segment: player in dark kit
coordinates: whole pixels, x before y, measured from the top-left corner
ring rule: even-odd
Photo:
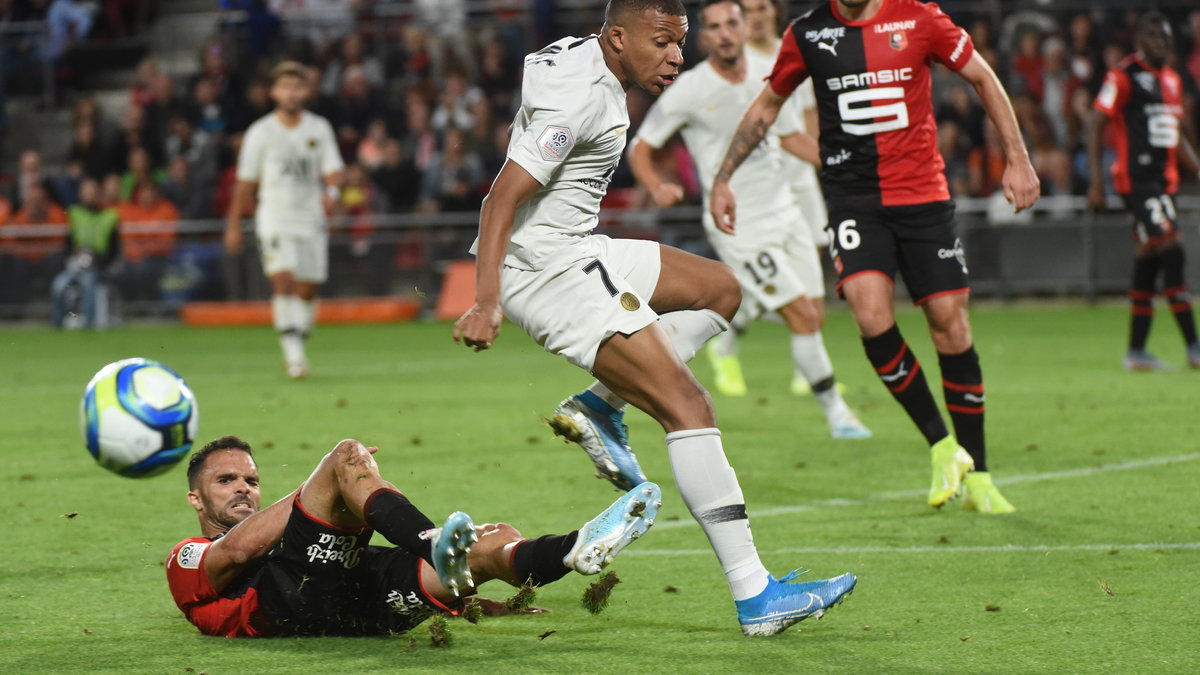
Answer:
[[[983,379],[967,316],[968,285],[964,251],[954,231],[954,204],[950,199],[932,111],[930,69],[935,59],[972,83],[1003,140],[1007,163],[1003,178],[1004,195],[1019,210],[1033,205],[1040,193],[1039,182],[1026,152],[1009,100],[992,70],[975,51],[969,35],[932,4],[909,0],[831,0],[798,18],[788,27],[767,86],[745,114],[713,185],[710,207],[719,228],[734,233],[735,200],[728,183],[735,170],[761,140],[787,98],[808,76],[813,78],[820,123],[820,175],[829,212],[830,249],[840,279],[838,289],[852,307],[868,357],[879,376],[931,444],[932,482],[928,503],[938,508],[965,487],[964,507],[986,513],[1006,513],[1015,510],[992,483],[985,456]],[[947,407],[957,438],[949,433],[915,357],[896,326],[893,306],[894,276],[900,272],[916,304],[923,308],[940,364]]]
[[[175,603],[203,634],[231,637],[294,635],[383,635],[406,631],[438,611],[456,613],[475,585],[496,577],[514,585],[550,583],[574,570],[586,575],[599,572],[620,550],[647,531],[662,501],[656,484],[639,485],[575,533],[527,539],[509,524],[486,524],[476,528],[466,514],[457,511],[439,529],[380,474],[371,449],[354,440],[343,440],[323,459],[305,483],[293,493],[259,512],[259,477],[248,443],[228,435],[205,446],[188,462],[189,500],[199,516],[203,537],[188,537],[175,546],[166,562],[166,574]],[[374,530],[396,547],[368,546]]]
[[[1111,120],[1115,132],[1116,158],[1111,167],[1114,186],[1134,219],[1135,258],[1131,291],[1131,328],[1124,368],[1137,371],[1163,370],[1171,368],[1145,350],[1153,313],[1153,299],[1160,274],[1163,280],[1163,291],[1185,341],[1189,366],[1200,369],[1200,347],[1185,278],[1185,262],[1173,199],[1179,183],[1178,155],[1180,150],[1192,168],[1199,166],[1194,148],[1180,133],[1180,121],[1183,115],[1182,82],[1179,74],[1166,64],[1173,36],[1164,15],[1151,11],[1140,19],[1136,40],[1137,51],[1109,72],[1094,104],[1088,147],[1091,167],[1089,202],[1094,209],[1104,206],[1100,149],[1105,127]]]

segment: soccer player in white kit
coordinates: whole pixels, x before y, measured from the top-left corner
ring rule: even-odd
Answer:
[[[678,75],[688,20],[680,0],[609,0],[601,35],[563,39],[526,58],[521,107],[514,122],[507,158],[484,203],[476,245],[477,267],[476,303],[455,325],[454,338],[477,350],[488,349],[498,336],[502,311],[546,349],[595,374],[599,382],[560,406],[561,421],[587,431],[596,467],[619,483],[634,484],[644,479],[621,434],[612,434],[627,400],[663,425],[674,478],[688,508],[706,533],[729,583],[743,631],[749,635],[772,635],[839,602],[855,585],[854,575],[794,584],[795,573],[776,579],[763,567],[753,541],[741,489],[724,453],[710,398],[684,364],[706,340],[727,326],[741,299],[737,283],[725,265],[652,242],[621,240],[590,234],[597,224],[600,201],[624,149],[628,124],[625,91],[635,85],[657,95]]]
[[[237,181],[224,234],[226,251],[236,253],[243,247],[242,212],[257,195],[256,230],[264,271],[271,283],[273,323],[278,332],[287,374],[293,378],[307,377],[309,370],[304,343],[314,325],[317,290],[327,277],[328,255],[326,215],[337,202],[344,167],[331,124],[324,118],[303,109],[310,91],[304,65],[289,60],[274,67],[271,94],[276,110],[253,123],[244,135],[237,165]]]
[[[796,373],[814,392],[824,411],[833,438],[868,438],[871,434],[841,398],[819,328],[820,321],[816,304],[825,295],[821,266],[811,232],[788,186],[777,183],[784,170],[780,138],[789,145],[812,141],[798,132],[802,127],[798,109],[788,108],[745,164],[732,186],[743,205],[742,226],[734,236],[720,231],[705,208],[703,219],[706,236],[721,259],[735,271],[743,290],[743,304],[731,322],[733,328],[713,341],[737,331],[764,311],[777,311],[791,330],[791,347]],[[759,93],[762,81],[772,70],[773,60],[746,49],[746,28],[740,0],[706,0],[703,6],[701,38],[710,56],[678,79],[651,108],[629,151],[630,165],[636,178],[648,189],[659,207],[673,206],[683,195],[681,186],[662,179],[655,170],[651,151],[661,148],[678,130],[692,155],[706,194],[743,112]]]

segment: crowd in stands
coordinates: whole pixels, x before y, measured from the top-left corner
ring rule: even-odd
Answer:
[[[373,19],[372,9],[387,3],[344,0],[306,3],[295,0],[220,0],[221,28],[201,49],[191,76],[172,75],[151,56],[139,65],[123,109],[106,112],[83,90],[73,101],[69,155],[47,159],[32,149],[21,155],[7,195],[0,198],[0,224],[67,223],[86,180],[98,182],[99,208],[113,209],[119,218],[122,262],[117,283],[124,298],[152,298],[176,242],[170,228],[128,227],[130,223],[219,218],[226,212],[235,180],[235,161],[244,129],[271,110],[266,72],[280,58],[296,58],[309,66],[312,110],[332,121],[347,168],[338,221],[363,248],[369,246],[371,214],[476,210],[504,159],[509,127],[519,96],[522,56],[556,34],[540,0],[534,26],[503,13],[471,25],[463,0],[415,0],[412,13]],[[1024,12],[1009,16],[999,27],[988,16],[954,15],[1007,86],[1046,194],[1083,194],[1088,183],[1085,141],[1086,119],[1105,72],[1131,51],[1136,14],[1133,10],[1051,14]],[[939,139],[953,193],[958,197],[987,197],[998,188],[1004,164],[997,137],[973,94],[960,79],[940,68],[934,83]],[[22,303],[29,294],[24,282],[37,267],[63,268],[64,240],[0,237],[0,305]],[[1190,90],[1187,130],[1196,129],[1196,84],[1200,76],[1200,14],[1181,15],[1177,66]],[[113,0],[98,15],[142,19],[140,0]],[[627,173],[618,172],[611,190],[632,204],[645,204]],[[0,16],[19,7],[49,8],[76,0],[0,0]],[[651,99],[631,91],[630,109],[635,128]],[[687,154],[677,147],[662,159],[691,174]],[[689,65],[704,57],[690,39],[687,56]],[[126,30],[110,17],[107,30]],[[692,183],[691,198],[698,200],[698,185]]]

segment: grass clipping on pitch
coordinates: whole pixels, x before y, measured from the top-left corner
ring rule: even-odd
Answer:
[[[620,581],[615,572],[610,571],[598,580],[587,587],[582,594],[581,603],[586,610],[594,615],[603,611],[607,606],[613,589]]]

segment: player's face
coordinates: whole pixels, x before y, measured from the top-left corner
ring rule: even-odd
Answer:
[[[1138,44],[1139,50],[1152,67],[1159,68],[1167,61],[1171,47],[1171,30],[1167,24],[1163,23],[1143,28],[1138,32]]]
[[[308,95],[308,86],[306,81],[298,76],[280,76],[271,89],[271,97],[278,107],[285,112],[291,114],[297,113],[301,110]]]
[[[736,62],[741,55],[746,38],[746,26],[739,7],[733,2],[724,2],[704,8],[701,36],[702,43],[714,57],[729,64]]]
[[[682,47],[686,38],[688,23],[685,16],[670,16],[654,10],[646,10],[640,15],[631,16],[623,25],[621,60],[628,81],[655,95],[661,94],[678,75],[683,62]]]
[[[775,37],[777,21],[775,6],[770,0],[744,0],[743,5],[749,40],[761,40],[771,37]]]
[[[873,0],[838,0],[838,3],[843,6],[854,9],[857,9],[865,6]]]
[[[258,511],[260,497],[257,467],[251,456],[241,450],[226,450],[213,453],[206,459],[197,488],[189,494],[202,519],[227,530]]]

